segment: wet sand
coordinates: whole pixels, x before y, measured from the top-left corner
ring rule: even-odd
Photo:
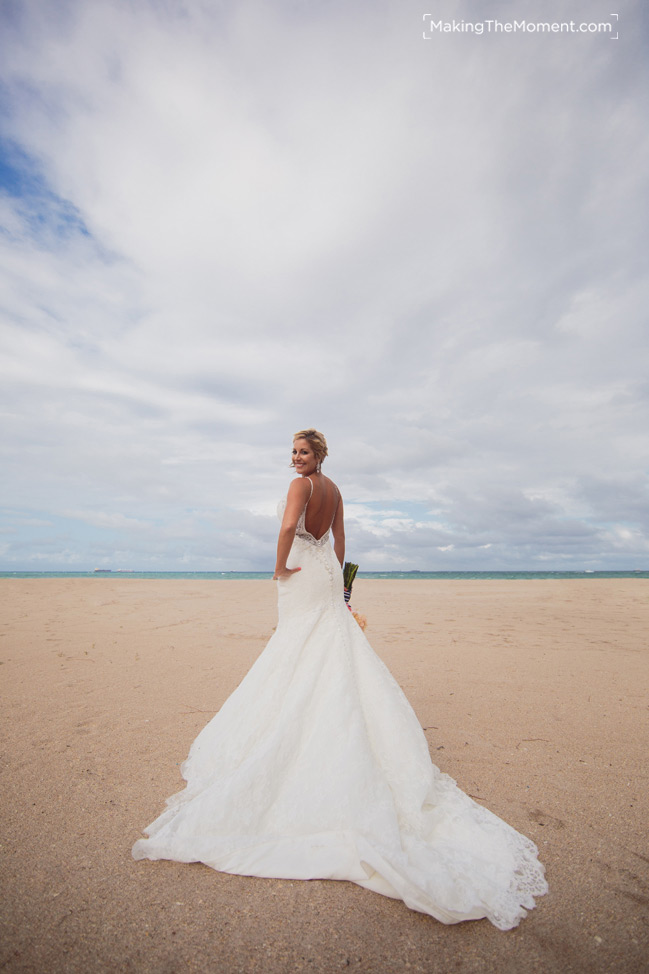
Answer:
[[[3,694],[2,908],[0,966],[9,972],[265,972],[499,972],[609,972],[637,974],[649,965],[649,588],[645,580],[505,581],[356,581],[353,602],[370,620],[366,635],[405,690],[425,730],[434,761],[467,792],[537,842],[551,890],[516,930],[502,933],[483,920],[449,927],[350,883],[256,879],[220,874],[202,865],[131,860],[130,845],[163,808],[165,798],[182,787],[178,768],[195,736],[240,681],[270,636],[276,617],[273,582],[97,579],[0,580],[0,653]]]

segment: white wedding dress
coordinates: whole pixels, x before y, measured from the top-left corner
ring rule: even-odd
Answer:
[[[348,880],[384,895],[402,899],[407,906],[449,923],[486,917],[500,929],[514,928],[547,887],[535,844],[460,791],[454,781],[431,763],[426,738],[403,692],[369,644],[344,602],[342,574],[327,535],[318,540],[306,531],[302,513],[287,566],[303,569],[279,583],[279,621],[276,631],[246,677],[196,739],[181,769],[187,787],[168,800],[166,810],[145,830],[149,837],[135,842],[133,857],[204,863],[219,871],[259,877]]]

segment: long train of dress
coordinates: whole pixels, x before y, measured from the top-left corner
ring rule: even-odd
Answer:
[[[349,880],[381,894],[402,899],[407,906],[449,923],[486,917],[501,930],[515,926],[547,888],[535,844],[462,792],[453,780],[432,764],[425,736],[403,692],[371,647],[343,601],[342,575],[327,535],[318,541],[306,532],[302,514],[288,564],[303,570],[278,583],[279,620],[277,630],[240,685],[196,738],[181,769],[187,787],[169,799],[166,810],[145,830],[149,837],[135,842],[133,857],[204,863],[219,871],[260,877]]]

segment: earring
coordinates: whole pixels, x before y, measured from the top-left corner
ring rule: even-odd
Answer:
[[[322,461],[318,460],[316,466],[316,473],[320,473],[321,471],[321,462]]]

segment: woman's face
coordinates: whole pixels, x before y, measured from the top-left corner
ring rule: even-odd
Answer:
[[[309,441],[303,438],[299,438],[293,441],[292,459],[297,473],[303,476],[307,476],[315,472],[317,464],[315,455]]]

